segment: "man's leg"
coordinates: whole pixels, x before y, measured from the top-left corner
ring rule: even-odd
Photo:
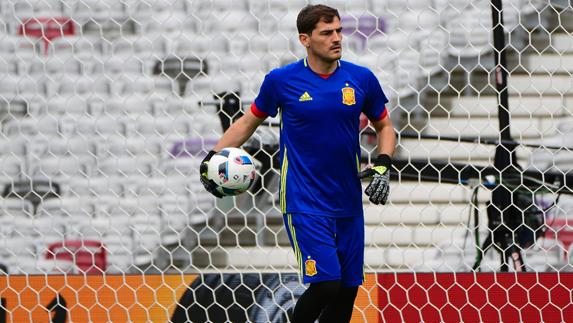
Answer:
[[[346,323],[350,321],[352,315],[354,302],[358,291],[358,287],[342,287],[339,291],[338,295],[335,301],[328,304],[320,317],[319,323]]]
[[[299,214],[285,214],[283,218],[289,239],[296,255],[300,273],[303,278],[303,282],[311,285],[300,298],[295,306],[293,317],[293,322],[297,323],[314,322],[329,303],[336,300],[341,284],[340,265],[336,247],[336,220],[332,218],[298,213]]]
[[[298,300],[295,306],[292,323],[314,323],[326,307],[329,307],[336,300],[335,295],[339,294],[340,284],[340,280],[334,280],[332,281],[326,281],[314,283],[311,283],[309,287]]]
[[[354,216],[356,217],[338,218],[336,221],[336,238],[337,252],[341,269],[341,288],[335,301],[325,308],[320,318],[320,323],[333,322],[337,322],[346,323],[350,321],[352,315],[354,302],[358,291],[358,286],[362,284],[364,276],[363,266],[364,262],[364,220],[362,216]]]

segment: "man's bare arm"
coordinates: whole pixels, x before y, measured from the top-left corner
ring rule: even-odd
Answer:
[[[396,141],[396,137],[392,123],[390,117],[386,116],[384,119],[372,122],[371,122],[375,130],[377,135],[378,151],[379,154],[385,154],[392,157],[395,151]]]
[[[260,118],[256,116],[249,110],[240,118],[230,126],[213,149],[213,150],[218,152],[222,149],[228,147],[239,147],[243,144],[250,138],[257,128],[266,118]]]

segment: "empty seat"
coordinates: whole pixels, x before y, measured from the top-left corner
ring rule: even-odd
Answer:
[[[150,76],[141,74],[118,74],[118,77],[112,81],[111,92],[112,94],[128,96],[135,94],[141,94],[160,93],[171,94],[176,93],[173,80],[163,77]]]
[[[126,197],[139,198],[151,198],[158,199],[161,197],[184,196],[188,196],[189,192],[189,179],[183,176],[159,176],[152,178],[146,178],[142,177],[134,178],[126,185]]]
[[[208,54],[212,54],[220,59],[224,57],[224,53],[228,51],[228,43],[226,38],[218,34],[199,34],[185,33],[183,34],[179,33],[174,35],[169,41],[169,52],[183,57],[187,56],[191,57],[195,56],[202,57]]]
[[[259,21],[259,30],[265,35],[273,35],[277,33],[281,33],[288,36],[298,33],[297,32],[296,22],[298,13],[293,11],[289,12],[288,11],[284,11],[279,13],[268,13],[264,15],[258,17]]]
[[[99,22],[112,21],[121,21],[127,17],[124,3],[112,0],[87,0],[77,1],[63,0],[64,12],[80,24],[83,24],[89,21]]]
[[[153,113],[153,106],[150,104],[148,96],[144,95],[140,93],[124,96],[116,96],[109,98],[105,100],[105,113],[111,115],[120,115],[131,114],[135,116],[146,114],[151,116]]]
[[[66,123],[70,129],[70,132],[86,137],[94,136],[105,138],[112,136],[123,136],[126,132],[126,125],[122,120],[110,115],[101,116],[92,118],[82,118],[78,120],[73,118],[61,120],[61,123]]]
[[[195,5],[195,2],[188,2],[184,0],[149,0],[144,2],[137,0],[128,0],[124,2],[129,16],[139,22],[150,18],[158,13],[162,13],[166,12],[177,13],[185,12],[189,6]],[[194,11],[189,11],[189,13],[194,13]]]
[[[18,72],[18,66],[17,61],[11,58],[11,57],[0,52],[0,71],[3,75],[10,74],[17,74]],[[1,33],[0,36],[1,38]]]
[[[26,161],[24,156],[21,156],[4,154],[0,156],[0,163],[1,167],[0,173],[0,177],[4,181],[13,181],[23,177],[26,173]]]
[[[80,94],[105,95],[110,92],[110,87],[108,79],[102,75],[77,76],[75,75],[66,74],[61,77],[56,79],[56,93],[61,95],[76,94],[76,95]]]
[[[96,74],[105,74],[105,75],[126,73],[127,74],[143,74],[145,70],[143,62],[135,56],[123,54],[124,55],[120,55],[108,56],[102,57],[102,61],[96,62],[93,66],[93,72]]]
[[[45,116],[36,118],[17,119],[11,120],[4,125],[4,134],[9,137],[30,136],[35,136],[38,134],[42,134],[48,136],[56,136],[59,132],[58,126],[58,122],[57,118],[50,116]]]
[[[9,74],[3,76],[0,80],[0,95],[4,100],[9,101],[19,98],[27,101],[33,98],[42,97],[46,92],[46,88],[44,84],[43,79],[39,79],[30,75],[18,76]]]
[[[248,7],[248,0],[215,0],[208,2],[200,2],[196,3],[194,8],[203,13],[207,12],[219,12],[225,10],[230,10],[245,11]]]
[[[137,261],[143,264],[151,262],[154,250],[161,244],[161,234],[162,224],[159,214],[137,214],[129,217],[129,225],[132,231],[135,247],[134,253],[137,258],[141,258]],[[141,259],[149,257],[149,260]]]
[[[156,158],[145,156],[138,156],[136,157],[122,157],[110,158],[99,163],[98,173],[105,177],[114,176],[126,177],[131,176],[151,176],[152,173],[156,166],[157,162]]]
[[[63,197],[61,198],[45,199],[39,204],[37,212],[38,216],[47,216],[45,217],[56,216],[69,217],[86,215],[89,217],[95,216],[95,206],[89,198],[85,197]]]
[[[79,157],[83,158],[90,157],[94,157],[96,154],[95,145],[89,138],[73,137],[55,137],[37,136],[39,137],[34,137],[27,143],[28,157],[32,160],[40,160],[44,158],[48,158],[60,156]]]
[[[142,29],[143,33],[168,33],[186,31],[196,31],[196,19],[194,16],[185,14],[182,12],[175,12],[165,11],[163,12],[155,13],[152,18],[138,21],[138,23],[142,25]]]
[[[240,83],[234,76],[230,75],[221,74],[216,76],[210,75],[196,78],[189,81],[186,85],[185,92],[185,96],[196,98],[203,100],[210,101],[214,100],[214,96],[217,94],[224,93],[236,92],[240,90]]]
[[[73,273],[86,274],[101,274],[105,273],[107,267],[106,258],[106,251],[102,242],[94,240],[74,239],[67,239],[67,240],[49,245],[45,253],[46,260],[53,260],[59,262],[67,262],[71,263],[73,269]]]
[[[27,200],[18,198],[0,198],[0,213],[2,216],[15,217],[30,217],[33,213],[33,206],[31,202]]]
[[[36,248],[33,240],[28,237],[13,237],[9,239],[0,239],[0,256],[2,259],[2,263],[8,267],[8,272],[11,274],[23,274],[28,275],[37,272],[37,268],[35,263],[36,255]]]
[[[48,54],[61,57],[65,57],[74,56],[74,57],[81,56],[91,57],[95,53],[102,53],[100,38],[80,36],[66,36],[64,37],[55,38],[48,41]]]
[[[463,11],[460,15],[447,22],[447,30],[450,36],[448,51],[452,56],[469,57],[476,57],[483,54],[492,49],[490,40],[491,36],[491,12],[486,8],[471,7],[471,9]]]
[[[95,162],[96,161],[89,157],[69,156],[59,156],[55,157],[46,157],[39,160],[32,160],[30,167],[30,176],[41,178],[57,179],[63,177],[87,177],[91,175]]]
[[[125,235],[121,234],[109,233],[104,236],[103,241],[107,256],[107,260],[108,266],[106,272],[112,274],[124,274],[129,272],[129,270],[133,264],[133,237],[129,234]],[[129,227],[126,222],[118,225],[125,227]]]
[[[65,96],[60,96],[52,97],[48,98],[47,103],[47,111],[44,111],[48,114],[55,115],[73,114],[84,115],[88,114],[87,98],[83,96],[77,95],[67,95]]]
[[[257,32],[259,28],[259,20],[248,12],[243,10],[227,10],[221,11],[213,11],[207,16],[201,20],[199,20],[198,27],[198,31],[208,32],[213,35],[220,33],[224,34],[227,33],[244,33]]]
[[[61,186],[62,196],[69,197],[86,197],[90,196],[95,199],[95,202],[100,202],[100,199],[110,196],[116,198],[123,195],[123,183],[126,179],[122,177],[92,177],[87,178],[83,177],[78,177],[66,179],[60,182]]]
[[[198,176],[198,171],[200,164],[201,160],[197,157],[198,158],[172,158],[162,161],[160,168],[161,173],[167,176],[183,175],[188,176]]]
[[[23,0],[25,1],[18,0],[7,4],[9,7],[9,12],[13,12],[16,17],[20,19],[23,19],[32,17],[36,17],[44,15],[56,15],[60,14],[61,10],[61,4],[59,0]]]
[[[127,126],[126,132],[128,136],[146,137],[152,135],[160,136],[174,134],[174,135],[185,136],[192,133],[191,124],[192,118],[181,118],[166,116],[168,117],[154,117],[147,115],[142,115],[138,116],[128,116],[121,118]]]
[[[189,199],[185,196],[170,196],[159,199],[159,206],[161,217],[161,240],[162,244],[167,245],[181,243],[185,230],[189,224],[203,223],[195,220],[198,218],[191,218],[189,212]]]
[[[30,73],[43,74],[41,73],[54,74],[62,73],[71,74],[81,74],[83,70],[83,65],[82,58],[85,60],[91,57],[84,57],[61,55],[53,55],[48,57],[43,61],[43,65],[36,66],[35,70]]]
[[[162,149],[162,143],[160,139],[150,138],[129,138],[117,136],[111,136],[109,137],[100,139],[97,143],[97,157],[103,159],[107,158],[126,157],[136,157],[138,156],[160,158],[165,153]]]

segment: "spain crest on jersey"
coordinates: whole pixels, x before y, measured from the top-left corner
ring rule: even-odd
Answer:
[[[317,274],[316,261],[310,258],[305,261],[305,274],[310,277],[315,275]]]
[[[342,88],[342,99],[343,104],[348,105],[352,105],[356,104],[355,94],[355,90],[352,88],[347,86],[347,87]]]

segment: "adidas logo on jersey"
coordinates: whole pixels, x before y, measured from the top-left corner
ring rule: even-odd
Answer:
[[[299,101],[302,102],[307,101],[311,101],[312,99],[312,97],[307,93],[309,92],[305,92],[300,96]]]

